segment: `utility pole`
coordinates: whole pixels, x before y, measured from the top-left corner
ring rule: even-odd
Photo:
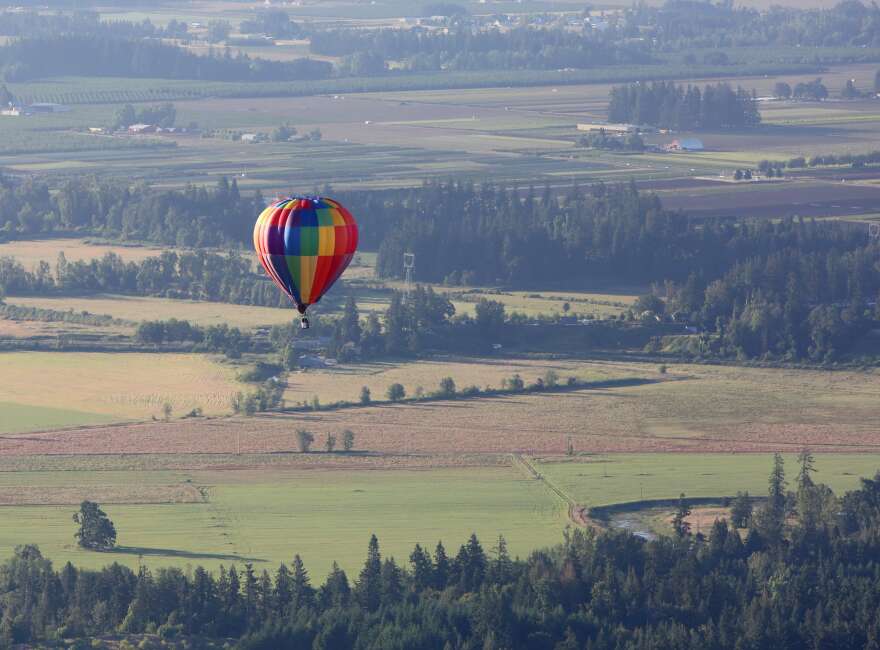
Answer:
[[[414,269],[415,267],[415,257],[414,253],[409,253],[405,252],[403,256],[403,265],[405,273],[404,284],[404,302],[408,299],[412,289]]]

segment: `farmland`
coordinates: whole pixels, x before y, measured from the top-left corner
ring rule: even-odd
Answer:
[[[0,508],[16,519],[18,532],[3,543],[12,544],[29,530],[53,556],[99,566],[106,556],[83,553],[70,545],[69,507],[26,503],[67,503],[81,495],[100,498],[120,528],[122,549],[113,558],[132,565],[141,554],[148,563],[207,564],[253,561],[278,562],[299,551],[319,576],[333,557],[358,558],[366,536],[377,531],[387,552],[399,555],[414,543],[462,538],[473,528],[485,539],[504,532],[516,553],[556,540],[564,521],[565,503],[550,491],[548,483],[584,506],[678,495],[724,496],[743,488],[761,494],[772,450],[811,448],[819,453],[817,478],[841,490],[854,487],[859,476],[874,474],[880,460],[871,423],[879,387],[874,373],[680,366],[670,369],[667,379],[637,386],[457,401],[375,406],[328,412],[159,422],[11,436],[0,439],[0,466],[5,477],[27,488],[16,493],[19,505]],[[379,386],[391,380],[426,383],[441,376],[496,377],[518,371],[527,379],[551,369],[590,378],[637,376],[660,379],[648,364],[615,363],[519,362],[488,360],[480,364],[430,362],[390,368],[352,368],[296,375],[292,389],[332,399],[373,380]],[[349,428],[356,432],[355,454],[296,453],[295,429],[313,430],[318,450],[327,434]],[[543,481],[532,480],[510,454],[532,456]],[[198,486],[205,500],[193,502],[187,486]],[[574,459],[563,455],[569,438],[577,449]],[[162,520],[162,535],[148,524]],[[143,489],[116,489],[123,482]]]
[[[879,452],[873,423],[880,382],[876,372],[834,372],[685,365],[672,367],[663,377],[649,364],[599,362],[561,369],[576,370],[580,376],[641,379],[633,385],[548,394],[526,394],[443,402],[387,404],[330,411],[265,415],[260,417],[160,422],[84,429],[73,434],[49,432],[0,440],[0,455],[69,454],[258,453],[289,452],[295,448],[293,433],[298,427],[313,430],[319,443],[329,434],[348,428],[356,432],[358,450],[394,455],[402,452],[423,455],[441,454],[564,454],[569,437],[578,453],[665,452],[762,452],[809,447],[818,452]],[[339,369],[321,381],[335,380],[340,394],[355,400],[365,377]],[[455,364],[443,368],[429,364],[420,370],[400,369],[428,385],[427,378],[454,374]],[[485,366],[497,376],[522,370],[525,380],[547,367],[510,364],[501,372],[493,361]],[[321,394],[302,387],[302,395]],[[303,383],[318,373],[302,374]],[[300,462],[294,453],[288,461]]]
[[[148,245],[124,245],[69,238],[50,238],[48,239],[30,240],[0,243],[0,257],[13,257],[29,269],[35,267],[39,262],[44,261],[54,266],[61,252],[69,262],[88,261],[101,257],[107,253],[114,253],[127,262],[139,262],[150,257],[157,256],[171,248]]]
[[[121,339],[129,342],[139,321],[176,318],[201,326],[226,324],[251,334],[267,326],[292,324],[293,310],[222,303],[99,293],[61,296],[59,292],[5,298],[9,305],[113,316],[112,324],[0,320],[0,338],[14,347],[38,341],[59,351],[0,353],[0,554],[31,540],[57,563],[192,566],[253,562],[260,571],[301,553],[315,580],[323,577],[333,559],[356,573],[370,533],[378,534],[384,553],[404,561],[414,543],[459,545],[474,530],[487,548],[503,532],[514,555],[560,541],[570,503],[592,506],[679,496],[726,496],[743,489],[763,495],[772,452],[783,450],[791,469],[794,454],[807,447],[818,455],[816,478],[842,492],[880,468],[877,422],[880,376],[875,369],[776,368],[661,362],[642,350],[577,352],[584,358],[516,357],[499,346],[481,356],[444,356],[431,350],[411,359],[386,356],[281,374],[285,411],[230,416],[232,395],[258,389],[236,377],[259,360],[277,363],[280,350],[246,353],[241,360],[194,354],[61,352],[69,336],[85,336],[94,348]],[[13,184],[44,180],[54,193],[68,181],[92,177],[121,188],[142,183],[159,190],[214,185],[233,177],[243,195],[259,189],[264,197],[336,189],[419,188],[428,178],[548,189],[562,198],[572,186],[633,181],[687,219],[805,216],[866,220],[880,214],[880,173],[874,168],[821,167],[787,172],[785,179],[736,182],[734,170],[799,156],[880,150],[880,102],[866,95],[848,102],[836,98],[847,79],[871,89],[878,63],[817,65],[808,47],[695,49],[695,55],[729,54],[731,65],[684,65],[670,52],[654,63],[579,70],[465,70],[276,83],[74,77],[8,83],[24,101],[65,102],[70,112],[0,120],[0,167]],[[757,93],[763,124],[747,131],[646,134],[643,154],[580,147],[577,123],[606,121],[609,93],[615,82],[671,78],[701,85],[724,80]],[[490,299],[527,318],[570,316],[618,317],[649,286],[609,286],[585,277],[578,292],[523,286],[442,287],[459,315],[475,316],[478,300]],[[110,251],[133,263],[177,248],[104,240],[97,216],[88,215],[62,237],[0,243],[0,257],[13,256],[29,269],[43,261],[95,259]],[[317,335],[329,338],[328,316],[352,294],[362,315],[384,313],[402,282],[375,277],[376,251],[361,252],[331,297],[315,310]],[[411,2],[287,4],[292,17],[308,26],[395,26],[412,12]],[[619,381],[613,386],[387,402],[388,386],[400,382],[410,398],[429,395],[449,376],[458,388],[498,388],[516,374],[528,385],[552,375],[592,382]],[[100,502],[118,526],[120,548],[112,554],[87,553],[73,545],[71,511],[85,497]],[[220,14],[236,23],[255,14],[249,5],[196,0],[185,7],[101,12],[110,19],[206,22]],[[104,132],[124,103],[146,105],[173,101],[178,126],[196,123],[198,128],[152,135]],[[808,82],[821,75],[832,96],[827,102],[777,101],[771,97],[776,82]],[[308,54],[307,40],[279,40],[278,44],[229,48],[284,61]],[[493,2],[492,12],[583,11],[572,2],[535,3]],[[348,429],[356,435],[352,452],[325,451],[325,440]],[[669,153],[662,147],[683,136],[703,139],[705,151]],[[878,61],[875,48],[840,47],[835,60]],[[33,233],[15,210],[0,236]],[[280,125],[296,127],[298,140],[270,141]],[[297,448],[297,430],[314,433],[311,453]],[[202,54],[213,47],[198,39],[185,47]],[[155,241],[192,241],[167,232],[158,232]],[[249,145],[242,134],[266,136],[268,141]],[[473,13],[487,12],[479,2],[464,2]],[[357,404],[365,386],[374,403]],[[174,211],[161,226],[174,229]]]
[[[63,311],[71,309],[75,312],[86,311],[93,314],[105,314],[124,320],[135,322],[147,320],[176,318],[187,320],[194,324],[207,326],[224,323],[245,329],[252,329],[258,326],[290,323],[293,318],[293,311],[285,309],[172,299],[98,294],[84,297],[17,297],[7,300],[10,304]]]
[[[676,499],[682,492],[689,496],[714,497],[732,496],[738,489],[759,496],[765,494],[768,474],[773,461],[770,454],[698,454],[691,455],[671,454],[614,454],[592,457],[586,462],[536,462],[535,467],[552,483],[585,507],[601,506],[654,499]],[[825,483],[838,493],[859,488],[859,477],[871,477],[880,470],[880,454],[825,454],[817,457],[815,481]],[[789,469],[796,465],[796,454],[788,453],[783,456]]]
[[[48,426],[74,425],[106,421],[111,417],[118,420],[142,419],[161,415],[162,407],[167,401],[179,415],[199,406],[206,413],[225,413],[229,411],[229,399],[239,388],[233,378],[235,373],[203,356],[168,354],[126,354],[122,356],[100,353],[2,352],[0,402],[15,405],[11,410],[4,409],[0,429],[4,433],[31,430]]]
[[[334,187],[384,188],[416,186],[426,177],[487,178],[564,187],[576,181],[633,179],[646,184],[662,179],[731,175],[736,167],[754,166],[762,159],[782,159],[814,153],[817,148],[856,151],[880,148],[876,135],[880,112],[875,101],[761,102],[765,125],[753,132],[700,134],[708,150],[697,154],[625,155],[574,148],[576,122],[604,120],[610,83],[595,83],[517,88],[484,88],[343,93],[298,97],[243,97],[177,98],[178,122],[198,121],[202,128],[225,133],[250,131],[267,133],[285,121],[304,133],[316,128],[324,135],[320,142],[245,144],[220,137],[202,138],[185,135],[165,135],[160,138],[86,136],[118,146],[157,141],[177,144],[174,149],[88,150],[62,154],[40,149],[0,158],[0,165],[22,172],[48,172],[63,178],[89,171],[177,187],[188,182],[213,183],[220,175],[235,176],[242,188],[259,188],[267,193],[290,192],[289,178],[296,178],[299,189],[313,189],[331,179]],[[32,142],[58,130],[82,129],[111,119],[114,103],[76,104],[71,112],[16,124],[34,126]],[[858,204],[866,208],[876,203],[875,188],[865,187],[859,203],[842,205],[846,189],[802,179],[799,188],[829,196],[818,216],[849,215]],[[872,84],[875,64],[849,64],[832,67],[821,76],[833,93],[852,77],[861,88]],[[776,81],[784,80],[792,84],[817,76],[812,73],[728,79],[767,97]],[[713,202],[734,207],[751,192],[751,184],[725,185]],[[679,197],[675,191],[658,191],[676,207],[690,208],[687,197]],[[777,217],[782,207],[769,200],[764,211]],[[672,137],[648,136],[649,144],[666,144]],[[82,87],[101,87],[103,80],[82,80]],[[160,101],[161,93],[139,101]],[[693,83],[708,83],[707,79],[692,78]],[[696,198],[694,205],[699,211],[704,208]]]
[[[453,549],[474,531],[488,541],[503,533],[510,541],[511,552],[524,556],[530,549],[559,541],[566,520],[564,508],[546,488],[511,468],[482,468],[479,473],[458,469],[343,472],[325,471],[259,471],[193,472],[177,475],[177,480],[201,486],[209,495],[206,503],[114,505],[112,495],[106,508],[120,530],[119,547],[112,555],[83,552],[71,543],[70,507],[40,506],[0,507],[0,518],[7,512],[17,519],[15,529],[3,525],[0,535],[0,552],[8,554],[21,539],[39,539],[43,550],[60,562],[70,560],[85,566],[101,566],[112,559],[135,567],[139,561],[158,566],[217,565],[252,561],[260,570],[290,561],[294,553],[301,553],[314,579],[322,578],[333,560],[339,560],[344,569],[355,574],[370,534],[377,533],[385,554],[405,559],[417,541],[431,548],[441,539]],[[58,483],[58,474],[25,474],[29,484]],[[164,473],[152,478],[149,474],[140,478],[149,494],[151,482],[163,483],[173,478]],[[120,485],[130,481],[130,475],[109,474],[97,480]]]

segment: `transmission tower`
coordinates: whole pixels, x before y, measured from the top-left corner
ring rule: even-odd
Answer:
[[[405,272],[404,285],[404,301],[408,298],[412,290],[414,267],[415,269],[415,255],[412,253],[404,253],[403,267]]]

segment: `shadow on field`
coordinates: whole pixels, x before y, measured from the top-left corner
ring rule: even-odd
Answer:
[[[125,546],[117,546],[112,549],[104,552],[110,553],[127,554],[132,554],[146,556],[164,556],[191,559],[219,560],[249,562],[265,562],[265,559],[245,557],[233,554],[211,553],[202,553],[186,551],[175,549],[154,548]]]

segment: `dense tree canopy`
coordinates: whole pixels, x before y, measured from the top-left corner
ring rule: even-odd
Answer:
[[[181,47],[156,40],[119,38],[110,36],[62,35],[47,37],[32,37],[15,40],[0,48],[0,68],[6,81],[21,82],[37,78],[66,75],[208,80],[215,81],[290,81],[328,78],[331,74],[333,65],[325,61],[303,58],[284,62],[250,57],[243,54],[218,53],[201,56]]]
[[[683,86],[670,82],[655,82],[650,84],[637,83],[613,88],[611,92],[608,114],[610,122],[646,125],[679,130],[720,129],[755,127],[760,124],[761,118],[754,96],[741,88],[734,89],[725,83],[705,86],[702,90],[695,86]]]

